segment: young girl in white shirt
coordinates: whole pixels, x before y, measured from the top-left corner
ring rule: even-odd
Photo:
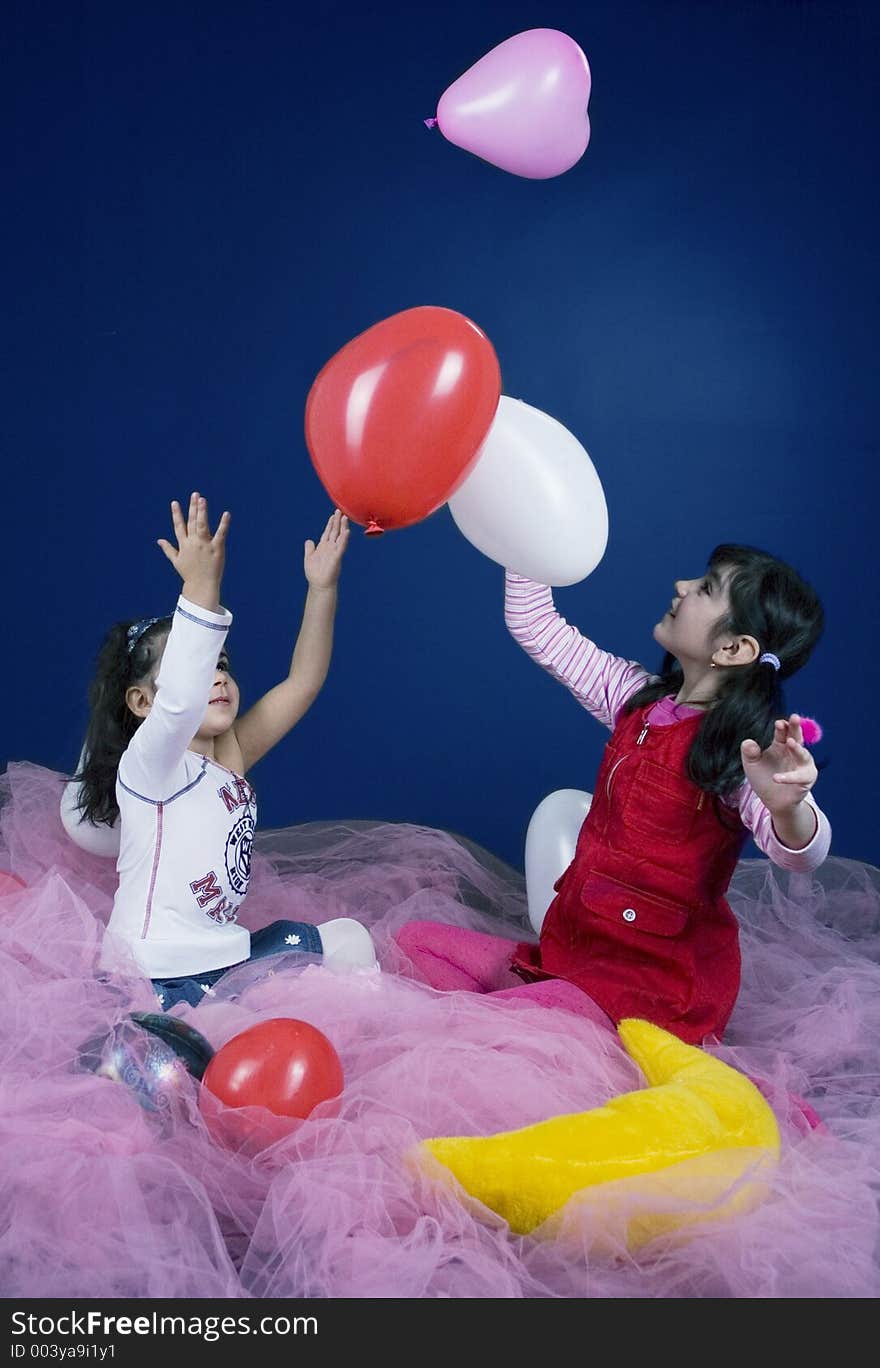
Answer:
[[[231,672],[225,643],[233,615],[219,601],[230,515],[225,511],[212,535],[205,497],[193,492],[186,519],[177,501],[170,504],[176,547],[162,538],[158,544],[182,579],[182,590],[173,615],[115,625],[103,643],[90,691],[91,715],[76,786],[67,802],[81,828],[119,826],[118,886],[101,958],[103,969],[116,966],[121,951],[149,976],[164,1010],[183,1000],[195,1005],[228,970],[246,961],[282,953],[323,955],[325,963],[355,968],[377,967],[370,932],[354,919],[339,918],[317,925],[280,920],[252,935],[236,921],[248,887],[257,798],[245,775],[302,717],[318,695],[329,669],[341,562],[349,537],[348,520],[336,509],[318,542],[305,542],[304,567],[309,592],[288,676],[239,717],[239,688]]]

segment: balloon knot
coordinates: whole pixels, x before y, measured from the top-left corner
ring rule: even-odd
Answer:
[[[437,126],[438,122],[436,118],[432,117],[424,120],[423,121],[425,125],[428,129],[432,129]]]
[[[371,518],[365,529],[365,535],[370,536],[382,535],[384,533],[384,529],[375,519]]]

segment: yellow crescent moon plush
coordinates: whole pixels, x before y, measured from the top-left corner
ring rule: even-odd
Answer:
[[[768,1171],[779,1157],[780,1137],[775,1117],[757,1088],[739,1071],[643,1019],[621,1020],[617,1030],[628,1055],[638,1064],[651,1086],[619,1096],[592,1111],[560,1116],[518,1130],[482,1137],[426,1138],[417,1149],[439,1161],[470,1194],[506,1220],[514,1233],[527,1234],[556,1214],[577,1192],[580,1205],[605,1200],[605,1208],[623,1213],[626,1245],[631,1249],[666,1231],[750,1209],[766,1195]],[[687,1202],[687,1210],[669,1210],[676,1203]]]

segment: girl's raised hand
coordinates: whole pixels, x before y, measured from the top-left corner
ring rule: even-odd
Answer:
[[[741,756],[745,777],[760,799],[773,814],[779,814],[792,809],[802,802],[816,781],[818,771],[810,751],[804,746],[800,715],[792,713],[789,718],[777,720],[774,727],[774,739],[764,752],[755,740],[747,739],[741,743]]]
[[[213,536],[209,526],[207,500],[197,492],[192,492],[189,504],[188,516],[185,522],[180,504],[176,501],[171,502],[172,525],[178,545],[176,549],[166,539],[159,539],[158,544],[167,558],[179,573],[184,584],[194,584],[219,588],[225,563],[225,545],[230,519],[230,513],[224,511]]]
[[[317,545],[311,540],[306,541],[304,547],[304,570],[309,586],[317,588],[327,588],[336,584],[340,574],[342,557],[348,543],[350,532],[349,519],[337,507],[331,516]]]

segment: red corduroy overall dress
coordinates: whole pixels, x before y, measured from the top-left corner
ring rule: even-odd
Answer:
[[[538,945],[518,944],[510,967],[525,979],[562,978],[577,984],[617,1022],[624,1017],[644,1018],[697,1045],[712,1033],[720,1037],[733,1008],[741,980],[737,921],[724,897],[747,833],[737,814],[694,784],[686,773],[687,754],[703,717],[696,716],[663,727],[646,724],[650,703],[619,720],[605,750],[589,812],[580,831],[574,859],[555,886],[558,894],[547,911]]]

